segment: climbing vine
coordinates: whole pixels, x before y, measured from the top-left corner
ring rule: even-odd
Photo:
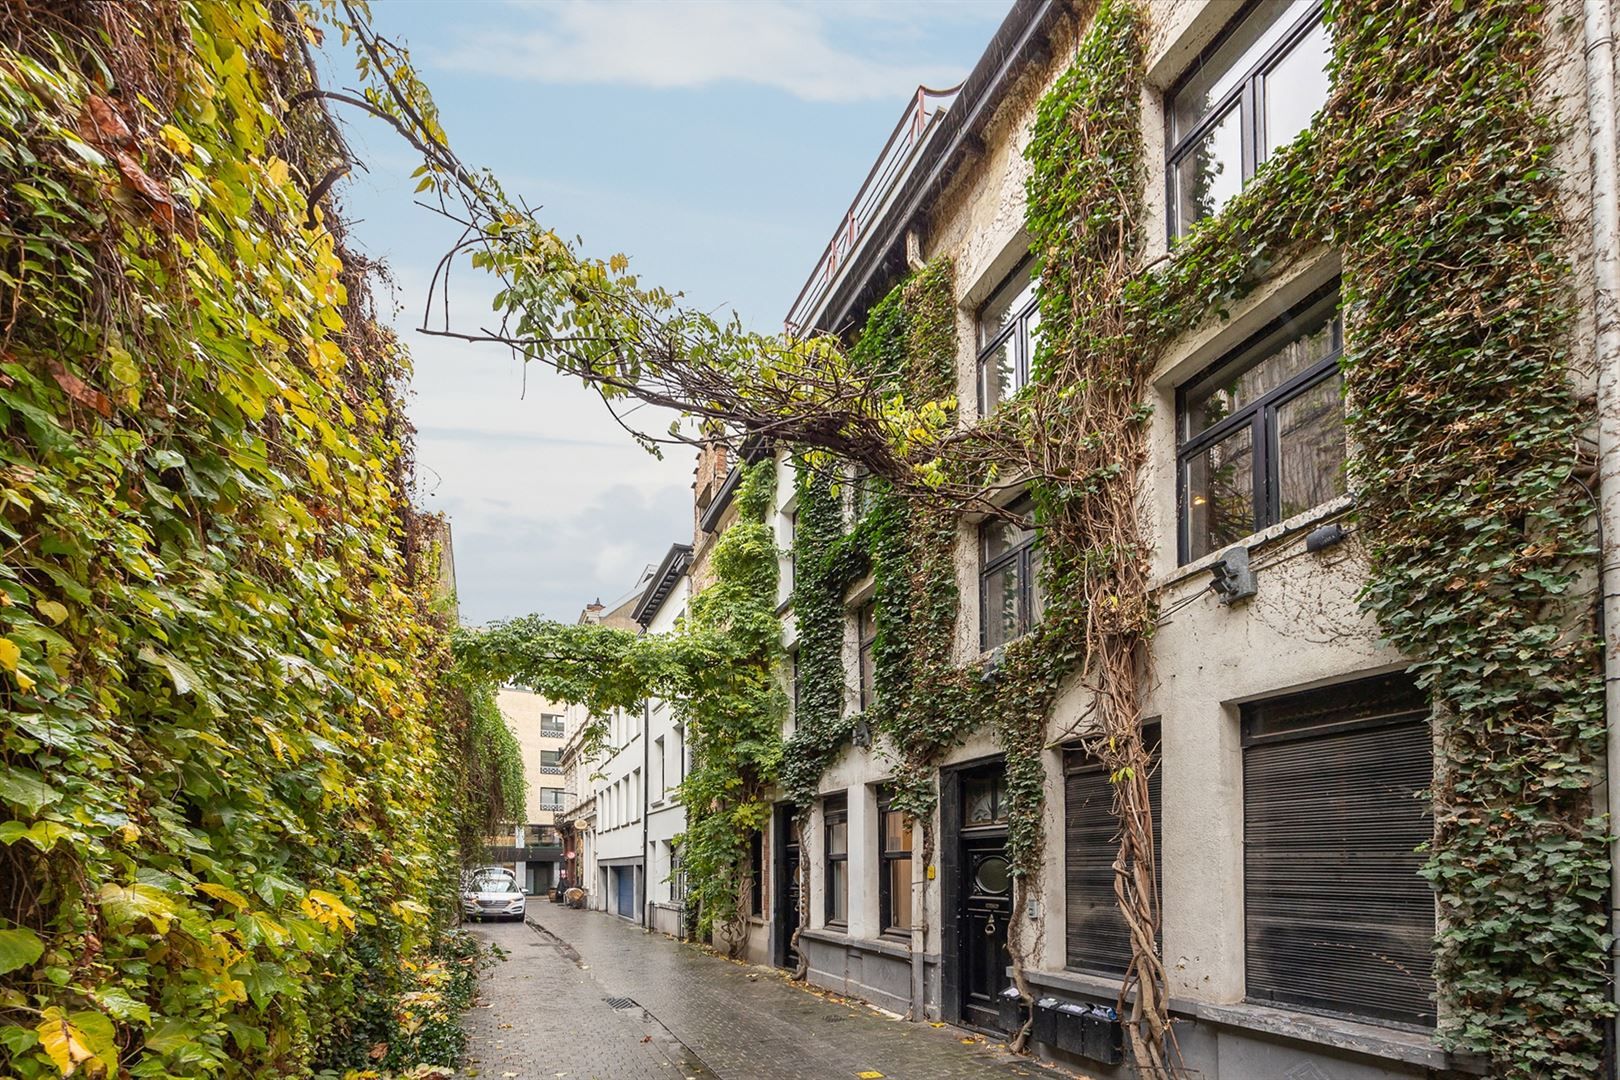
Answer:
[[[746,468],[735,498],[737,518],[716,541],[711,558],[716,581],[692,599],[689,632],[700,644],[696,652],[684,650],[690,661],[684,692],[674,701],[677,714],[685,721],[693,765],[679,788],[687,825],[677,841],[701,933],[714,932],[733,956],[746,944],[746,895],[749,885],[748,837],[768,827],[782,749],[781,731],[787,702],[778,680],[782,632],[775,612],[778,575],[777,551],[769,516],[775,480],[775,462],[768,458]]]
[[[131,3],[0,6],[0,506],[0,1068],[7,1076],[265,1076],[455,1057],[458,1036],[446,986],[466,957],[428,958],[454,916],[458,834],[502,792],[472,789],[467,754],[492,749],[439,679],[451,667],[447,615],[436,594],[434,528],[409,507],[410,445],[401,400],[409,361],[372,313],[365,263],[348,248],[326,199],[344,152],[325,111],[288,106],[314,75],[305,53],[314,31],[295,7],[251,1]]]

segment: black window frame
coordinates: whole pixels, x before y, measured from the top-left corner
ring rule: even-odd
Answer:
[[[875,668],[875,646],[877,635],[877,610],[875,598],[866,601],[856,609],[858,699],[860,712],[864,712],[876,702]]]
[[[975,375],[978,415],[981,419],[987,415],[984,370],[985,360],[1005,342],[1013,341],[1013,360],[1017,386],[1009,396],[1015,396],[1030,384],[1034,354],[1034,341],[1029,325],[1032,316],[1038,320],[1039,312],[1038,286],[1024,307],[1013,313],[1007,325],[986,341],[981,341],[984,309],[1015,279],[1025,275],[1032,284],[1036,282],[1034,256],[1028,256],[1019,262],[997,285],[974,312],[974,337],[976,348]]]
[[[749,865],[750,873],[749,902],[749,916],[762,919],[765,910],[764,883],[764,835],[762,830],[756,829],[751,832],[749,844]]]
[[[979,585],[979,641],[981,652],[989,649],[988,638],[989,625],[987,584],[991,575],[1010,565],[1016,564],[1019,582],[1017,629],[1003,644],[1009,643],[1025,635],[1038,623],[1040,615],[1035,610],[1036,573],[1039,561],[1039,529],[1035,523],[1032,497],[1026,493],[1008,505],[1008,511],[1028,513],[1031,523],[1029,536],[993,560],[986,559],[986,531],[1004,524],[998,519],[991,519],[981,524],[978,531]]]
[[[846,794],[825,797],[823,808],[824,894],[824,922],[826,926],[847,928],[849,905],[849,852],[848,799]],[[834,899],[833,866],[838,863],[843,864],[844,916],[841,920],[834,918]],[[833,854],[831,840],[832,828],[838,824],[844,825],[844,851],[839,854]]]
[[[1315,291],[1176,389],[1176,457],[1178,565],[1192,562],[1188,474],[1191,463],[1204,452],[1245,427],[1249,427],[1253,459],[1251,479],[1254,520],[1249,536],[1282,521],[1277,411],[1339,372],[1344,349],[1343,307],[1338,279]],[[1333,326],[1333,344],[1328,355],[1193,437],[1187,436],[1187,400],[1191,391],[1203,389],[1229,369],[1242,369],[1265,360],[1254,353],[1278,331],[1299,323],[1299,317],[1332,295],[1340,297],[1325,319]]]
[[[892,795],[887,792],[880,792],[877,804],[877,840],[879,883],[879,928],[881,934],[893,937],[909,937],[912,931],[911,925],[900,926],[893,922],[894,900],[890,869],[892,863],[903,861],[909,866],[914,856],[914,848],[890,850],[887,845],[886,819],[888,815],[898,813],[910,818],[909,814],[893,806]],[[911,843],[915,846],[915,819],[912,819]]]
[[[1197,221],[1186,223],[1186,229],[1179,228],[1176,192],[1176,168],[1237,102],[1240,109],[1241,170],[1240,189],[1251,181],[1266,160],[1266,134],[1258,118],[1264,115],[1265,77],[1278,61],[1323,21],[1323,0],[1317,0],[1295,19],[1294,24],[1239,78],[1233,88],[1206,109],[1202,117],[1172,144],[1175,100],[1195,76],[1202,72],[1209,59],[1255,14],[1262,0],[1249,0],[1179,78],[1164,97],[1166,219],[1169,244],[1173,247]]]

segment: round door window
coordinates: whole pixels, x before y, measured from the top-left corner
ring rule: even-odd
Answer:
[[[1007,890],[1009,883],[1009,862],[1002,856],[992,856],[984,859],[979,863],[976,873],[975,883],[979,891],[990,894],[1000,894]]]

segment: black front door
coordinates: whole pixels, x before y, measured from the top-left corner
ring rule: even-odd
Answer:
[[[1010,960],[1007,945],[1012,908],[1010,866],[1005,851],[1004,831],[963,835],[961,864],[963,905],[960,942],[961,1015],[964,1022],[978,1028],[1000,1029],[997,995],[1010,983],[1006,973]]]
[[[780,854],[777,867],[776,909],[775,913],[776,933],[776,966],[792,969],[797,967],[798,957],[793,945],[793,937],[799,925],[800,903],[800,847],[792,807],[780,806],[777,813],[777,850]]]

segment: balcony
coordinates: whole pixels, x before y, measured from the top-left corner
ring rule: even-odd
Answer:
[[[941,91],[919,87],[837,228],[832,239],[787,314],[783,329],[795,338],[815,332],[822,305],[840,279],[843,269],[865,240],[872,225],[883,217],[937,124],[955,102],[961,86]]]
[[[502,846],[491,845],[486,850],[488,861],[492,863],[543,861],[561,861],[563,848],[560,842],[552,845]]]

